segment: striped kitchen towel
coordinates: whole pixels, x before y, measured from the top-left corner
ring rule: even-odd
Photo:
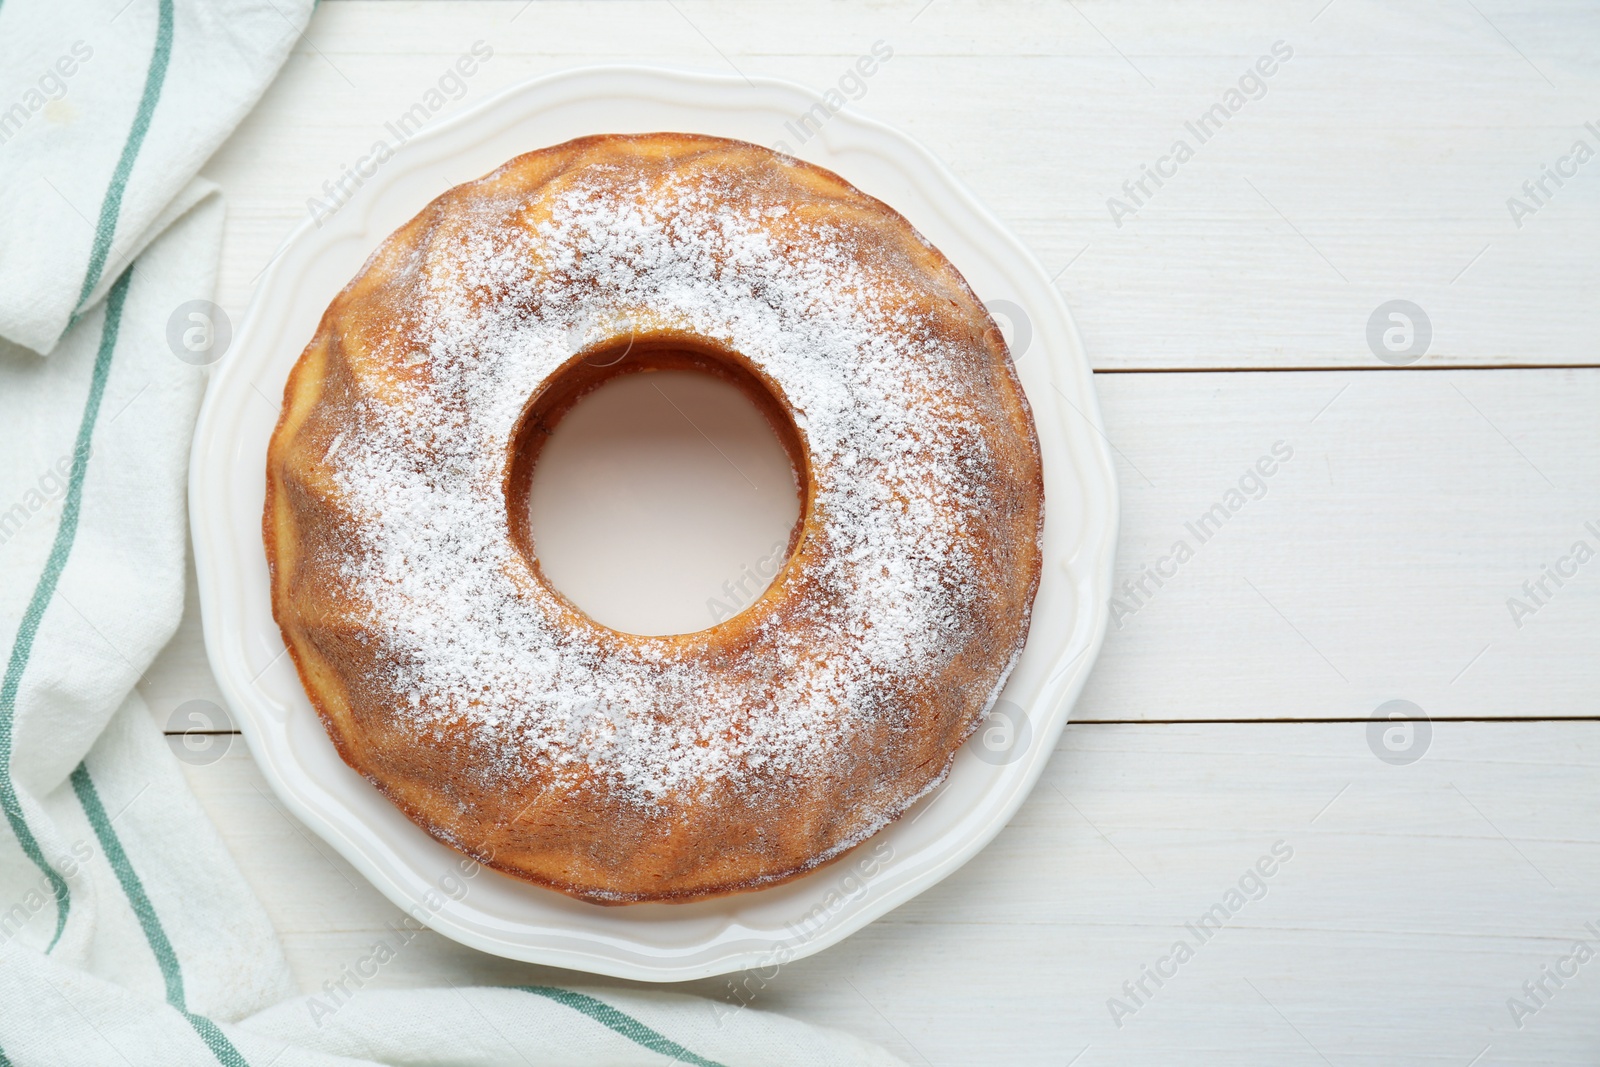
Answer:
[[[180,312],[212,295],[221,242],[222,200],[196,173],[265,89],[309,20],[312,0],[0,0],[0,385],[0,902],[0,1067],[139,1065],[599,1065],[603,1064],[888,1065],[900,1062],[859,1040],[764,1013],[660,992],[520,986],[298,995],[271,924],[190,790],[135,686],[181,618],[186,547],[185,468],[205,373],[176,341],[193,322]]]
[[[170,0],[0,0],[0,186],[7,208],[0,216],[0,336],[41,354],[52,352],[76,317],[105,300],[120,274],[152,241],[212,190],[195,175],[260,96],[310,17],[311,0],[218,0],[182,3]]]

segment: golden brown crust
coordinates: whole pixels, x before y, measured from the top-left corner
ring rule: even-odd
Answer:
[[[275,617],[310,699],[341,756],[421,827],[477,860],[512,875],[596,903],[691,900],[776,884],[837,858],[940,782],[1021,650],[1039,577],[1044,485],[1032,415],[1000,333],[959,273],[900,216],[830,172],[739,142],[681,134],[587,137],[517,158],[482,180],[446,192],[383,244],[329,308],[287,382],[282,413],[269,449],[264,530]],[[482,774],[482,737],[450,724],[425,737],[387,681],[394,654],[355,587],[337,578],[340,562],[362,552],[351,503],[339,490],[327,459],[356,416],[409,383],[393,357],[413,346],[423,313],[394,281],[456,236],[454,219],[484,203],[540,206],[560,182],[606,169],[648,177],[708,170],[739,175],[812,225],[818,219],[864,238],[857,254],[884,274],[918,279],[914,296],[892,293],[928,321],[949,378],[948,394],[930,402],[970,404],[951,425],[979,441],[992,465],[986,484],[994,498],[961,549],[979,563],[962,641],[936,674],[885,690],[897,713],[855,724],[851,746],[831,752],[826,766],[770,775],[734,790],[714,781],[696,795],[671,795],[649,806],[622,802],[598,776],[573,778],[571,771],[511,779]],[[759,601],[725,623],[697,633],[648,638],[608,630],[586,617],[544,582],[526,535],[517,529],[519,492],[541,439],[575,398],[605,376],[576,382],[558,371],[543,378],[566,391],[543,404],[533,395],[505,460],[502,492],[510,502],[506,539],[527,563],[519,586],[557,626],[617,651],[710,665],[745,663],[779,629],[803,633],[818,602],[816,573],[828,560],[827,518],[810,505],[822,490],[798,425],[807,417],[761,366],[706,339],[659,327],[619,371],[703,358],[762,402],[804,475],[804,506],[786,565]],[[740,680],[758,695],[771,680],[751,673]]]

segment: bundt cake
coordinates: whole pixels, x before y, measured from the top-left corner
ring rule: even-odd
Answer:
[[[527,154],[440,196],[384,242],[332,303],[292,372],[268,455],[264,530],[274,613],[308,695],[341,756],[433,837],[502,872],[595,903],[684,901],[775,884],[818,867],[874,834],[938,784],[997,696],[1023,645],[1041,566],[1042,476],[1033,421],[1001,334],[957,270],[899,214],[830,172],[743,141],[665,133],[587,137]],[[526,516],[528,488],[540,447],[565,410],[612,375],[692,368],[736,382],[767,414],[792,458],[801,508],[786,560],[767,591],[736,616],[700,632],[657,637],[628,634],[597,624],[544,580]]]

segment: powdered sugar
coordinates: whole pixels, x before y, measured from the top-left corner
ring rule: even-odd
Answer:
[[[323,459],[354,518],[342,573],[387,664],[386,688],[404,695],[396,712],[422,736],[473,736],[484,777],[509,787],[536,781],[582,783],[645,806],[722,789],[748,793],[844,759],[865,726],[911,716],[924,687],[972,640],[990,564],[970,524],[992,512],[993,456],[965,407],[979,402],[953,368],[963,357],[940,327],[936,283],[864,244],[850,221],[801,209],[763,184],[713,172],[666,180],[595,167],[563,176],[533,208],[501,195],[459,199],[396,281],[421,327],[374,356],[350,425]],[[800,561],[751,607],[753,637],[734,649],[705,642],[628,637],[588,624],[576,625],[513,544],[503,483],[514,430],[530,395],[580,347],[606,342],[620,326],[636,333],[685,332],[742,355],[781,388],[813,465],[815,535],[799,547]],[[885,796],[891,815],[911,798]]]

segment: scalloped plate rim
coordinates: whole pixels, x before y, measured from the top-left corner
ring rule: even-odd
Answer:
[[[1084,429],[1067,423],[1059,429],[1094,514],[1084,514],[1073,552],[1061,560],[1075,605],[1074,619],[1032,708],[1040,742],[983,794],[989,814],[963,840],[923,847],[905,862],[922,861],[919,869],[846,903],[821,931],[797,944],[747,926],[737,937],[739,904],[785,887],[717,898],[733,917],[715,935],[691,945],[656,950],[626,934],[638,924],[617,924],[622,933],[609,939],[579,932],[556,936],[546,930],[522,941],[493,931],[505,921],[469,923],[449,907],[422,919],[432,928],[470,947],[505,957],[636,980],[681,982],[769,963],[782,951],[786,962],[823,950],[944,879],[985,847],[1021,805],[1044,768],[1103,641],[1118,520],[1118,492],[1081,337],[1058,290],[1047,281],[1046,307],[1029,306],[1055,318],[1070,351],[1051,351],[1051,384],[1060,393],[1059,376],[1075,392]],[[286,805],[402,910],[419,902],[380,863],[382,851],[425,882],[427,878],[392,845],[369,833],[363,837],[317,808],[316,802],[334,796],[318,784],[293,780],[275,745],[287,744],[288,724],[276,722],[256,682],[273,664],[252,676],[228,624],[244,607],[227,596],[227,564],[251,549],[220,506],[207,497],[239,463],[235,451],[218,445],[239,445],[244,432],[228,433],[226,403],[255,385],[244,356],[276,300],[293,299],[293,283],[282,283],[289,252],[316,246],[319,230],[308,216],[277,250],[264,271],[227,357],[214,369],[196,429],[188,492],[207,655],[263,776]],[[575,67],[519,83],[420,132],[406,144],[437,143],[503,112],[538,115],[582,102],[582,95],[549,101],[566,84],[661,80],[685,89],[715,87],[721,94],[787,94],[817,105],[823,98],[803,86],[772,78],[741,78],[679,69],[627,64]],[[854,128],[884,153],[880,158],[912,181],[935,185],[1002,247],[1016,277],[1047,278],[1033,254],[922,144],[893,128],[845,107],[818,133]],[[360,233],[370,237],[370,213],[399,178],[438,163],[412,152],[409,169],[401,153],[361,191]],[[710,104],[673,99],[674,107],[712,112]],[[796,885],[841,869],[837,863],[787,885]],[[1046,541],[1065,521],[1051,519],[1047,500]],[[926,207],[944,212],[952,206],[930,195]],[[253,551],[262,553],[256,518]],[[394,227],[388,226],[371,241],[372,248]],[[909,151],[921,168],[904,166]],[[1038,412],[1041,398],[1026,389]],[[721,110],[751,109],[736,103]],[[322,240],[338,239],[337,227]]]

